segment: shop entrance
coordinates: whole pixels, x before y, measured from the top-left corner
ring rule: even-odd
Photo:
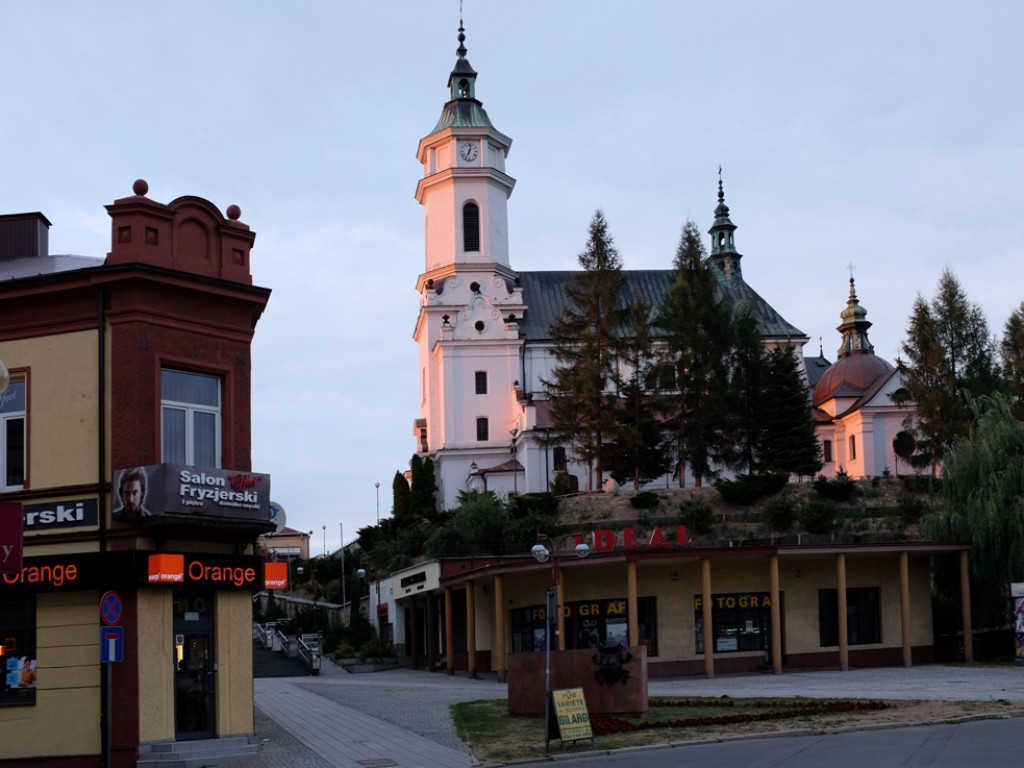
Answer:
[[[214,660],[213,627],[213,594],[205,592],[176,592],[174,596],[175,725],[175,735],[177,740],[212,738],[215,734],[216,675],[217,665]]]

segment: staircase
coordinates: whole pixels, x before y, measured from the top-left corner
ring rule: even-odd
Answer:
[[[254,757],[258,752],[258,744],[246,735],[209,739],[168,742],[157,742],[140,745],[136,768],[203,768],[207,766],[224,765]]]
[[[258,640],[253,641],[253,678],[259,678],[305,676],[311,674],[300,657],[289,659],[279,651],[264,648]]]

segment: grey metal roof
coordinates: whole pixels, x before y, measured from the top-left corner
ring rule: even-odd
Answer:
[[[105,263],[103,258],[84,256],[51,254],[44,256],[36,256],[0,261],[0,280],[20,279],[101,266]]]
[[[527,308],[520,326],[522,336],[529,341],[550,341],[549,325],[563,313],[567,296],[566,286],[578,272],[567,271],[541,271],[519,272],[524,298]],[[734,279],[727,284],[721,282],[720,287],[734,306],[749,309],[757,322],[763,337],[783,339],[806,337],[803,332],[788,322],[744,281]],[[654,311],[659,307],[677,272],[673,270],[623,270],[623,286],[620,296],[620,308],[630,305],[638,294]]]
[[[449,102],[445,104],[438,122],[430,133],[430,135],[451,127],[494,128],[481,103],[475,99],[460,98]]]

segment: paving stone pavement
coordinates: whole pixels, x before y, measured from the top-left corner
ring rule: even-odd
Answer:
[[[350,674],[326,660],[321,676],[255,679],[255,733],[261,745],[258,756],[234,765],[244,768],[466,768],[479,764],[457,736],[448,710],[452,703],[507,697],[507,687],[490,675],[478,680],[405,669],[366,674]],[[925,665],[916,667],[839,670],[795,670],[779,676],[763,673],[718,676],[714,679],[694,678],[655,679],[648,683],[651,696],[787,696],[913,699],[1007,700],[1024,702],[1024,666]]]

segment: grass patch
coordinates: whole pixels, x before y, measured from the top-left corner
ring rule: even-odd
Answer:
[[[891,705],[880,701],[859,699],[827,700],[800,697],[742,699],[697,697],[685,699],[651,697],[650,710],[645,718],[591,715],[596,740],[592,746],[589,741],[564,744],[555,739],[550,746],[550,752],[580,752],[612,749],[745,733],[760,733],[783,729],[828,727],[856,722]],[[460,738],[468,744],[476,758],[485,763],[545,758],[543,716],[510,716],[505,699],[457,703],[452,708],[453,718]]]

